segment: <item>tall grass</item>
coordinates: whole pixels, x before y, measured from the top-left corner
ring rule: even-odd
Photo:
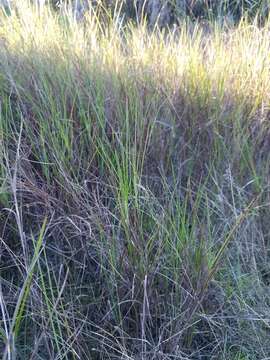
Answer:
[[[24,2],[19,2],[8,17],[4,12],[0,15],[0,236],[1,240],[0,299],[0,349],[5,359],[258,359],[269,357],[269,273],[268,228],[269,140],[268,117],[270,61],[269,56],[269,23],[261,27],[243,20],[234,28],[222,28],[219,23],[210,23],[207,27],[187,20],[172,30],[148,30],[146,24],[122,23],[118,12],[102,20],[91,11],[80,24],[69,14],[58,14],[45,7],[41,12]]]

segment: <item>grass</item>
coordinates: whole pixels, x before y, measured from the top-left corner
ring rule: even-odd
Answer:
[[[41,12],[24,2],[19,2],[15,11],[0,14],[0,152],[0,352],[5,360],[26,359],[263,359],[270,357],[269,338],[269,149],[269,22],[260,27],[243,19],[236,27],[230,28],[214,22],[207,25],[185,21],[172,30],[148,30],[145,23],[123,22],[117,12],[101,21],[95,12],[90,12],[83,22],[77,24],[70,14],[58,14],[46,8]]]

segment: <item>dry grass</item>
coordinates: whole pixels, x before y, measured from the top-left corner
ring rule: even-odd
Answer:
[[[17,9],[10,16],[0,15],[0,257],[0,349],[5,360],[20,359],[260,359],[269,357],[269,232],[268,228],[269,142],[268,107],[270,92],[269,23],[262,28],[244,21],[232,29],[210,24],[207,28],[187,21],[171,31],[148,31],[146,24],[122,23],[119,13],[100,21],[97,13],[91,12],[82,23],[76,23],[70,14],[58,15],[46,8],[39,14],[25,2],[19,2]]]

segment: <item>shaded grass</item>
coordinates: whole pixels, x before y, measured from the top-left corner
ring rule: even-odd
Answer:
[[[61,17],[47,9],[38,15],[24,3],[8,17],[1,15],[0,48],[1,111],[0,122],[1,280],[0,291],[2,348],[7,358],[56,359],[210,359],[266,358],[270,353],[267,339],[269,334],[268,269],[268,192],[269,168],[268,145],[269,59],[269,25],[260,28],[243,20],[235,29],[223,29],[212,23],[207,31],[198,23],[183,22],[180,27],[170,32],[156,30],[150,33],[145,25],[121,24],[117,16],[103,27],[92,13],[79,25],[69,17]],[[26,287],[28,292],[20,316],[16,316],[21,302],[16,300]],[[9,351],[8,335],[13,331],[12,317],[17,324],[15,341]],[[38,258],[33,239],[44,236],[44,244]],[[29,270],[29,259],[35,259],[35,272]],[[50,221],[40,230],[45,217]]]

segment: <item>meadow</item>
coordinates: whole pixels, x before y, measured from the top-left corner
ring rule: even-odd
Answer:
[[[269,108],[270,92],[270,22],[266,19],[263,24],[243,17],[235,26],[217,21],[203,22],[184,19],[172,28],[148,28],[146,21],[124,21],[120,11],[108,12],[97,9],[89,11],[81,22],[77,22],[71,12],[60,14],[47,7],[41,10],[21,0],[14,11],[0,13],[0,354],[3,360],[26,359],[74,360],[79,359],[163,360],[188,359],[261,360],[270,358],[269,172],[270,148]]]

